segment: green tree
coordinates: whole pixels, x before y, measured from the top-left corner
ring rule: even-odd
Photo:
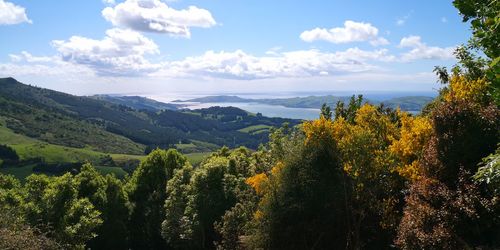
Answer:
[[[346,177],[340,165],[336,143],[332,138],[333,129],[332,122],[324,118],[302,125],[306,135],[305,144],[303,139],[294,140],[295,146],[288,149],[282,161],[278,162],[270,172],[257,175],[247,180],[261,196],[258,208],[253,217],[256,228],[250,240],[250,244],[255,244],[255,248],[274,249],[322,249],[334,247],[345,248],[348,236],[347,229],[346,192]]]
[[[104,177],[93,167],[89,164],[85,164],[82,168],[79,174],[74,177],[78,193],[78,198],[88,198],[89,200],[101,214],[103,222],[96,232],[97,236],[87,243],[87,247],[95,249],[99,248],[104,249],[127,249],[127,222],[129,214],[128,200],[121,181],[110,175]]]
[[[188,201],[188,197],[190,190],[190,181],[193,174],[193,167],[187,165],[175,172],[173,177],[167,182],[167,194],[168,198],[165,202],[165,212],[166,216],[164,221],[162,223],[162,235],[170,246],[176,249],[179,249],[192,247],[187,236],[190,229],[190,224],[188,220],[189,219],[185,214]]]
[[[187,161],[185,157],[172,148],[168,151],[157,149],[150,153],[135,171],[127,185],[129,197],[132,208],[130,219],[130,243],[132,248],[137,249],[157,249],[166,247],[166,242],[161,236],[161,225],[165,217],[164,203],[167,198],[166,191],[167,182],[172,177],[175,170],[183,167]]]
[[[342,118],[350,122],[354,122],[354,119],[357,111],[361,106],[363,102],[363,97],[362,95],[358,95],[357,97],[353,95],[351,97],[347,107],[346,108],[344,102],[340,101],[338,101],[336,106],[335,109],[335,119]]]
[[[324,103],[321,108],[320,117],[322,117],[329,120],[332,118],[332,112],[330,107],[325,103]]]
[[[473,35],[469,42],[469,48],[478,50],[487,56],[487,60],[482,59],[478,60],[471,60],[466,58],[465,62],[469,64],[476,65],[480,63],[487,66],[482,69],[484,75],[491,83],[489,87],[489,93],[496,104],[500,106],[500,81],[498,76],[500,72],[500,49],[498,45],[500,41],[499,31],[500,21],[499,15],[500,11],[500,3],[496,0],[454,0],[453,2],[454,6],[458,9],[463,18],[464,22],[470,21],[470,25],[473,33]],[[462,59],[459,54],[458,58]]]
[[[212,157],[203,164],[193,175],[191,181],[191,186],[188,205],[186,209],[186,214],[190,220],[191,224],[190,226],[191,240],[193,240],[198,248],[209,249],[214,248],[213,242],[221,239],[214,228],[214,223],[220,220],[224,213],[236,203],[236,198],[233,190],[232,185],[228,185],[232,175],[227,175],[228,169],[228,159],[221,157]]]

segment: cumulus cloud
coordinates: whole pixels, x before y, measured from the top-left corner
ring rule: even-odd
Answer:
[[[191,6],[186,9],[180,10],[173,9],[159,0],[126,0],[125,2],[120,3],[113,7],[107,7],[102,12],[103,17],[115,26],[124,27],[138,31],[146,32],[165,33],[173,36],[190,37],[190,27],[196,27],[207,28],[216,25],[216,22],[209,11],[195,6]]]
[[[193,57],[189,57],[183,60],[170,62],[161,70],[155,75],[188,77],[191,76],[199,76],[229,79],[240,79],[247,80],[284,77],[302,77],[319,76],[370,71],[378,68],[368,62],[371,61],[391,61],[395,58],[389,55],[387,50],[366,51],[356,48],[352,48],[345,51],[330,53],[317,50],[302,50],[279,53],[275,52],[270,56],[266,56],[260,57],[248,54],[241,50],[230,52],[220,52],[208,51],[201,56]]]
[[[3,0],[0,0],[0,25],[10,25],[17,24],[25,22],[32,23],[32,21],[28,18],[24,8],[20,6],[14,4],[10,2],[7,2]]]
[[[301,33],[300,38],[307,42],[311,42],[315,41],[322,40],[337,44],[342,43],[358,42],[369,41],[373,46],[386,45],[390,43],[384,38],[378,36],[378,29],[369,23],[357,22],[348,20],[344,22],[344,27],[338,27],[330,29],[321,28],[317,28],[310,30],[305,31]]]
[[[453,53],[456,47],[448,47],[444,48],[432,46],[429,46],[422,42],[420,36],[409,36],[401,39],[399,46],[401,48],[410,48],[411,50],[401,55],[401,61],[413,61],[421,59],[430,59],[445,60],[454,59]]]
[[[62,40],[56,40],[51,43],[58,51],[63,61],[70,62],[75,64],[86,65],[96,71],[98,75],[142,75],[156,70],[159,66],[151,63],[144,57],[147,54],[159,54],[158,46],[150,39],[145,37],[139,33],[134,31],[115,28],[106,31],[106,37],[101,40],[96,40],[78,36],[71,37],[68,41]]]

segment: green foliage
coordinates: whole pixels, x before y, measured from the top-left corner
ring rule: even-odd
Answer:
[[[361,107],[363,100],[363,96],[359,94],[356,98],[354,95],[350,98],[350,100],[347,107],[344,107],[344,102],[338,102],[335,109],[335,119],[343,118],[344,119],[350,122],[354,122],[354,118],[356,114],[356,111]]]
[[[324,103],[321,108],[320,115],[320,117],[324,117],[322,118],[329,120],[332,118],[332,112],[330,107],[325,103]]]
[[[485,72],[480,76],[486,76],[491,83],[489,93],[496,104],[500,106],[500,82],[499,78],[500,68],[500,50],[498,45],[500,41],[499,31],[500,21],[500,17],[498,13],[500,12],[500,2],[493,0],[454,0],[453,2],[454,6],[458,9],[463,18],[463,22],[470,21],[473,36],[468,43],[470,48],[479,50],[487,56],[488,60],[474,60],[474,58],[466,58],[465,62],[470,65],[484,64],[482,71]],[[458,58],[464,61],[460,56],[459,53]]]
[[[482,49],[483,52],[490,58],[494,59],[500,56],[500,50],[498,46],[500,42],[499,32],[499,20],[500,2],[493,0],[454,0],[453,2],[454,6],[458,9],[463,18],[464,22],[470,21],[473,33],[472,44]]]
[[[188,242],[189,238],[186,232],[189,232],[190,221],[189,220],[185,213],[188,202],[188,197],[190,189],[190,182],[193,171],[193,167],[187,165],[176,171],[173,177],[169,180],[166,188],[168,197],[165,202],[165,211],[166,215],[165,219],[162,223],[162,235],[169,245],[174,248],[179,249],[191,245]]]
[[[127,190],[132,207],[130,222],[130,234],[131,246],[138,249],[149,248],[158,248],[165,247],[166,243],[161,236],[161,224],[165,217],[164,203],[166,199],[166,187],[167,183],[172,177],[175,170],[183,167],[188,160],[173,149],[167,151],[158,149],[150,153],[148,156],[134,172],[130,180],[127,184]]]
[[[218,240],[219,238],[213,226],[215,222],[219,220],[224,213],[235,204],[236,198],[228,183],[230,176],[226,176],[228,164],[228,160],[220,157],[215,157],[204,162],[200,169],[193,174],[191,182],[191,186],[188,204],[186,208],[186,215],[189,219],[191,224],[189,232],[191,240],[195,242],[196,246],[200,248],[210,248],[215,240]]]
[[[127,194],[121,181],[110,175],[105,176],[105,190],[104,190],[106,198],[102,211],[102,215],[103,223],[97,232],[98,236],[89,243],[89,246],[94,246],[94,248],[111,249],[128,249],[128,230],[127,223],[130,211]]]
[[[496,195],[500,195],[500,149],[497,148],[496,153],[492,154],[487,157],[483,159],[482,165],[478,170],[474,176],[475,181],[479,183],[485,183],[492,191]]]
[[[317,140],[307,140],[305,145],[300,138],[293,143],[297,146],[286,148],[283,152],[283,162],[278,162],[268,174],[269,180],[257,210],[254,215],[256,230],[251,237],[250,243],[255,247],[269,249],[293,249],[328,248],[332,246],[345,247],[347,236],[347,211],[345,206],[346,196],[346,177],[341,168],[335,144],[329,138],[321,136],[324,127],[318,123],[318,131],[320,135]],[[315,134],[317,124],[313,124],[311,128],[304,129]],[[319,120],[331,123],[325,119]]]

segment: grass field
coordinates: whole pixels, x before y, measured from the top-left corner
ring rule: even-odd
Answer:
[[[95,167],[102,175],[113,174],[118,178],[122,179],[123,178],[124,178],[127,173],[122,168],[116,167],[99,166],[95,166]]]
[[[81,162],[88,161],[94,163],[99,162],[99,159],[107,154],[86,148],[74,148],[63,146],[55,145],[44,142],[15,133],[8,128],[2,125],[2,121],[0,121],[0,143],[11,146],[17,153],[21,160],[25,160],[40,157],[44,159],[46,163],[60,163]],[[22,180],[29,175],[33,173],[34,164],[18,167],[0,167],[0,173],[11,174]],[[197,165],[212,152],[196,152],[184,154],[192,165]],[[113,173],[120,178],[124,177],[126,173],[123,169],[116,167],[96,166],[96,169],[103,174]],[[109,154],[115,161],[125,161],[131,159],[142,160],[147,156],[143,155]],[[198,142],[194,142],[193,147],[197,147]],[[214,145],[202,145],[212,147]]]
[[[240,132],[252,134],[256,134],[266,132],[271,128],[271,126],[265,125],[255,125],[247,127],[237,130]]]
[[[202,162],[205,158],[211,154],[213,152],[201,152],[197,153],[184,154],[188,159],[188,160],[191,164],[191,165],[195,166]]]

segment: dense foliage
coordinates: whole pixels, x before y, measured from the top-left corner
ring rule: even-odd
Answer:
[[[111,175],[102,176],[89,164],[85,164],[77,171],[59,176],[31,175],[23,183],[10,176],[0,175],[0,248],[81,249],[336,249],[500,249],[500,166],[499,161],[500,111],[492,77],[488,74],[497,66],[486,62],[496,58],[481,58],[465,47],[456,50],[458,63],[450,73],[444,68],[435,69],[444,85],[439,96],[418,116],[380,106],[364,103],[361,96],[351,98],[348,104],[339,103],[334,110],[324,104],[319,119],[272,130],[267,143],[254,150],[243,147],[232,149],[224,147],[213,153],[195,168],[175,149],[152,151],[130,177],[120,180]],[[489,33],[488,19],[492,8],[498,13],[497,2],[456,0],[455,3],[466,19],[473,19],[474,47],[485,50],[485,56],[497,56],[495,47],[490,44],[497,37]],[[251,116],[236,109],[212,108],[200,111],[200,119],[219,122],[223,116],[242,121]],[[193,130],[195,125],[185,122],[184,129]],[[148,115],[161,117],[170,111]],[[172,121],[158,118],[158,122],[167,123]],[[469,12],[470,8],[479,8],[479,12]],[[205,126],[215,125],[209,122]]]

